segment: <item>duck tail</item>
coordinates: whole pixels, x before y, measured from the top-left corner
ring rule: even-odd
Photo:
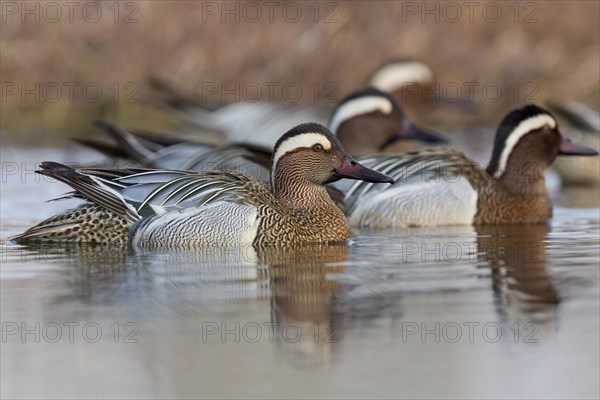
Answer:
[[[116,190],[112,189],[107,185],[103,185],[100,178],[96,178],[59,163],[53,162],[43,162],[37,173],[54,178],[71,186],[76,191],[67,196],[85,199],[88,203],[76,208],[65,211],[40,223],[21,234],[9,239],[17,241],[41,240],[60,241],[64,240],[93,242],[105,241],[110,238],[115,239],[125,230],[124,236],[126,239],[129,226],[140,218],[134,208],[126,203]]]
[[[47,219],[30,228],[24,232],[8,239],[21,244],[36,242],[102,243],[126,243],[131,223],[121,216],[98,205],[88,203],[72,209],[67,210],[57,215]]]

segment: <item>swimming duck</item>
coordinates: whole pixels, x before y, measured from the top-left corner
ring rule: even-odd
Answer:
[[[389,93],[408,111],[410,115],[419,119],[424,118],[427,122],[430,113],[440,111],[440,106],[448,108],[456,114],[457,109],[472,113],[478,109],[474,101],[462,93],[463,88],[452,82],[445,86],[435,79],[435,75],[433,69],[423,61],[414,59],[400,59],[387,62],[381,66],[372,74],[369,84],[382,91]],[[461,119],[468,115],[460,112]],[[444,123],[443,118],[440,122]]]
[[[261,182],[246,175],[233,171],[195,173],[186,171],[146,170],[75,169],[53,162],[42,163],[41,173],[66,183],[76,190],[69,196],[86,199],[87,203],[44,221],[13,239],[18,241],[109,242],[122,243],[129,241],[135,247],[200,248],[204,246],[249,245],[259,246],[339,242],[347,240],[350,235],[348,223],[342,211],[333,203],[325,188],[326,184],[343,178],[360,179],[371,182],[394,182],[390,177],[364,167],[347,154],[335,136],[323,126],[316,124],[304,124],[291,129],[277,141],[271,163],[271,189]]]
[[[391,175],[397,183],[386,189],[380,185],[364,184],[352,184],[347,187],[338,186],[343,194],[345,210],[351,225],[377,227],[392,227],[483,224],[530,223],[543,223],[552,217],[552,206],[544,181],[544,170],[551,165],[557,155],[576,155],[589,156],[599,154],[593,149],[578,145],[562,137],[556,119],[547,111],[532,104],[509,113],[500,124],[496,134],[491,160],[486,170],[457,150],[433,150],[385,156],[377,156],[360,160],[366,166]]]
[[[270,149],[282,131],[288,127],[308,121],[312,121],[326,125],[333,120],[333,116],[340,104],[334,108],[335,102],[330,100],[321,104],[309,105],[295,105],[280,103],[244,101],[225,105],[215,105],[205,99],[197,100],[182,94],[163,81],[155,78],[151,81],[152,86],[159,91],[162,97],[166,97],[166,103],[179,112],[188,119],[204,129],[221,131],[229,143],[246,143]],[[374,87],[374,83],[387,83],[385,87],[394,90],[398,87],[389,84],[390,79],[397,84],[401,82],[420,82],[433,77],[431,70],[426,64],[413,60],[393,63],[393,67],[386,74],[386,81],[373,79],[369,85]],[[349,98],[370,97],[372,94],[363,89],[350,93],[342,102],[346,102]],[[410,125],[415,128],[420,128],[413,124],[409,124],[408,118],[400,108],[407,129]],[[406,151],[415,149],[415,143],[411,143],[411,148],[397,148],[393,151]],[[401,96],[397,96],[394,108],[399,108],[402,103]],[[391,66],[389,62],[380,67],[383,70]],[[337,133],[334,126],[328,126],[332,132]],[[385,90],[378,90],[376,96],[380,96]],[[405,145],[410,142],[402,141],[395,144]],[[391,93],[384,93],[390,98],[395,98]]]
[[[434,73],[432,68],[423,61],[412,59],[402,59],[389,61],[380,66],[372,75],[370,79],[370,84],[377,89],[390,93],[392,95],[403,104],[412,103],[415,101],[422,103],[423,99],[421,96],[423,92],[434,84]]]
[[[370,87],[353,93],[340,102],[333,112],[328,125],[332,132],[334,132],[350,154],[357,156],[371,155],[380,152],[393,152],[413,150],[427,144],[438,144],[448,142],[445,138],[437,132],[420,126],[413,122],[404,112],[399,102],[391,95],[375,88]]]
[[[110,156],[119,156],[133,159],[143,166],[154,168],[185,169],[199,171],[210,169],[234,169],[249,172],[254,176],[268,182],[269,173],[264,167],[268,168],[272,150],[270,146],[266,148],[250,143],[231,144],[220,146],[193,141],[183,137],[153,135],[146,132],[130,132],[104,121],[96,121],[96,125],[105,130],[118,145],[112,146],[95,140],[85,139],[77,139],[80,143],[97,149]],[[400,105],[391,95],[373,88],[368,88],[356,92],[344,99],[334,110],[329,125],[346,150],[354,156],[361,156],[384,152],[415,149],[424,143],[434,144],[446,142],[444,138],[436,132],[418,126],[404,114]]]

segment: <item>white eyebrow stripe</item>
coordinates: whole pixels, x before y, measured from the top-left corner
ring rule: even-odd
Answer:
[[[497,179],[503,174],[506,168],[507,161],[516,144],[518,143],[523,136],[532,131],[542,128],[547,125],[553,130],[556,126],[556,120],[551,116],[547,114],[539,114],[524,120],[512,131],[506,141],[500,157],[499,164],[494,175]]]
[[[330,150],[332,146],[331,141],[324,135],[320,133],[309,133],[311,132],[297,135],[289,138],[282,142],[277,149],[277,150],[273,157],[272,170],[272,177],[274,176],[274,172],[277,166],[279,159],[287,153],[300,148],[309,148],[318,143],[322,145],[325,150]]]
[[[390,92],[398,89],[405,85],[415,83],[427,83],[433,81],[433,72],[430,67],[423,63],[415,61],[411,62],[393,63],[385,66],[378,70],[372,78],[371,81],[371,85],[380,90]]]
[[[385,97],[377,96],[366,96],[364,97],[359,97],[339,106],[331,120],[329,128],[335,134],[340,125],[345,121],[351,118],[377,111],[380,111],[385,114],[390,114],[393,108],[391,101]]]

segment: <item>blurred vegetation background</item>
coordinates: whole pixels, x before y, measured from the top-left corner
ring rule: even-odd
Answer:
[[[232,89],[239,82],[239,99],[244,100],[243,90],[258,86],[264,88],[262,100],[268,100],[266,82],[299,84],[303,91],[295,103],[310,104],[328,99],[340,100],[351,91],[365,85],[372,72],[383,63],[392,59],[417,58],[432,66],[439,82],[497,82],[506,90],[502,102],[483,102],[482,106],[493,110],[490,126],[495,126],[509,108],[517,107],[530,93],[524,86],[535,82],[533,101],[577,99],[597,109],[600,105],[600,1],[479,2],[471,9],[463,3],[385,1],[291,2],[275,1],[266,7],[264,2],[112,1],[40,2],[3,1],[0,43],[2,94],[0,117],[3,143],[28,143],[36,146],[60,142],[70,135],[92,135],[96,132],[90,125],[90,119],[103,118],[126,125],[149,129],[173,129],[179,121],[160,103],[158,93],[147,84],[150,77],[159,78],[186,95],[199,95],[209,82]],[[280,89],[272,91],[276,101],[285,100]],[[233,101],[237,96],[230,93],[221,100]],[[334,97],[326,83],[336,84]]]

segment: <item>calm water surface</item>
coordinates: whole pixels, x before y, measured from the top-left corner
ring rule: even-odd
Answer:
[[[597,398],[600,394],[599,302],[600,214],[597,189],[563,191],[555,194],[555,217],[549,226],[461,227],[392,231],[355,231],[353,246],[324,246],[275,251],[256,251],[251,248],[208,249],[204,252],[137,252],[107,247],[22,247],[1,241],[2,397],[89,398],[103,397],[260,398],[426,398],[437,397],[502,398]],[[35,162],[48,159],[87,162],[91,154],[80,152],[3,150],[1,239],[17,233],[68,205],[63,202],[43,202],[68,190],[65,185],[32,174]]]

